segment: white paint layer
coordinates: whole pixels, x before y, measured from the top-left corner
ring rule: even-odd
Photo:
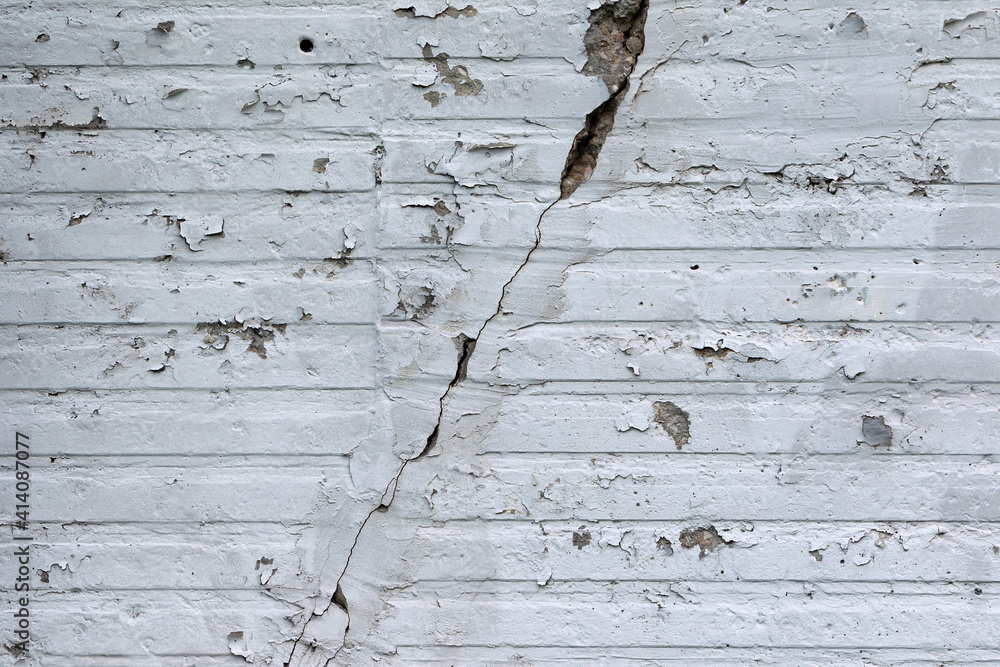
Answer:
[[[10,539],[0,553],[3,665],[109,667],[252,665],[863,665],[995,664],[1000,643],[1000,496],[997,491],[1000,156],[1000,13],[984,2],[866,2],[650,1],[642,47],[589,180],[560,200],[565,162],[586,119],[615,93],[588,65],[588,17],[643,7],[643,3],[527,0],[193,3],[171,6],[129,1],[0,6],[6,37],[0,45],[0,413],[8,456],[17,432],[31,436],[31,640],[27,654],[13,645],[16,559]],[[5,522],[12,522],[17,482],[9,455],[0,476]],[[605,44],[642,44],[608,28]]]

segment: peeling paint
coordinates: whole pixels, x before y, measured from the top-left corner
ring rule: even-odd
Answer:
[[[443,51],[435,55],[430,44],[425,44],[422,49],[422,56],[428,62],[434,65],[442,82],[453,86],[455,96],[473,96],[481,93],[484,86],[481,80],[472,78],[466,68],[462,65],[450,66],[449,61],[450,56]],[[431,98],[429,93],[424,96],[435,107],[443,96]]]
[[[252,326],[250,322],[239,322],[235,320],[229,321],[224,321],[200,323],[196,326],[196,330],[206,332],[203,341],[206,348],[220,351],[226,349],[232,335],[249,343],[246,351],[256,354],[262,359],[267,359],[266,343],[275,341],[275,333],[285,334],[287,325],[263,322],[258,326]]]
[[[384,5],[264,5],[236,13],[209,4],[187,13],[95,4],[69,18],[42,2],[8,11],[10,66],[0,76],[7,181],[0,258],[5,277],[4,411],[10,427],[31,435],[36,499],[31,579],[38,584],[33,655],[5,646],[20,662],[155,665],[187,655],[223,662],[313,667],[449,661],[458,664],[632,664],[638,661],[843,661],[973,663],[1000,640],[990,625],[963,620],[988,615],[1000,534],[994,523],[997,341],[995,163],[986,149],[997,143],[996,10],[915,3],[814,7],[687,3],[400,0]]]

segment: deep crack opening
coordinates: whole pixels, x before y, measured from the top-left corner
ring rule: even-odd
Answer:
[[[439,431],[440,424],[436,424],[431,434],[428,436],[425,447],[416,458],[417,459],[423,458],[425,456],[432,450],[436,443]]]
[[[592,11],[589,18],[590,25],[584,40],[589,58],[583,70],[588,75],[602,77],[610,93],[610,97],[586,116],[584,127],[576,136],[568,155],[561,179],[561,199],[567,199],[583,183],[591,177],[607,137],[613,128],[618,108],[628,91],[630,77],[645,46],[645,23],[648,12],[648,0],[621,0],[613,4],[606,4]]]
[[[333,603],[340,607],[346,614],[348,611],[348,607],[346,597],[345,597],[339,582],[338,583],[332,598]],[[349,621],[348,624],[349,627]]]
[[[454,340],[459,349],[459,355],[455,375],[449,384],[448,388],[439,400],[439,415],[434,428],[428,437],[424,449],[412,460],[419,460],[428,454],[436,444],[444,411],[444,402],[451,389],[466,379],[468,364],[475,349],[478,338],[472,338],[461,332]]]
[[[469,337],[464,334],[460,334],[455,340],[460,347],[460,353],[455,376],[448,387],[453,387],[466,379],[468,366],[472,354],[476,348],[477,339]]]

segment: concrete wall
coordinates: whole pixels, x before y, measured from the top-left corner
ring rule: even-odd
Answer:
[[[1000,665],[1000,538],[997,448],[1000,363],[1000,13],[984,1],[637,1],[435,0],[57,3],[46,1],[0,7],[0,272],[0,369],[4,454],[13,454],[15,430],[31,440],[32,634],[29,653],[0,652],[0,664],[103,667],[254,665]],[[12,645],[16,561],[10,539],[1,556],[5,643]],[[6,523],[15,503],[14,458],[6,456],[0,484]]]

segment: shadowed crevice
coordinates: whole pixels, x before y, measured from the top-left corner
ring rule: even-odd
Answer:
[[[428,454],[436,444],[444,411],[444,403],[451,389],[463,381],[466,377],[469,362],[476,346],[477,339],[460,333],[454,340],[459,348],[459,356],[455,375],[446,391],[439,400],[439,413],[437,423],[427,439],[425,448],[421,452],[414,460],[422,458]]]
[[[613,127],[618,108],[629,88],[629,79],[645,46],[644,28],[648,11],[648,0],[622,0],[614,4],[606,4],[591,12],[589,27],[584,40],[589,59],[583,70],[585,74],[602,78],[609,91],[609,98],[586,116],[584,127],[577,135],[569,152],[561,180],[561,199],[567,199],[580,185],[591,177],[606,139]]]

